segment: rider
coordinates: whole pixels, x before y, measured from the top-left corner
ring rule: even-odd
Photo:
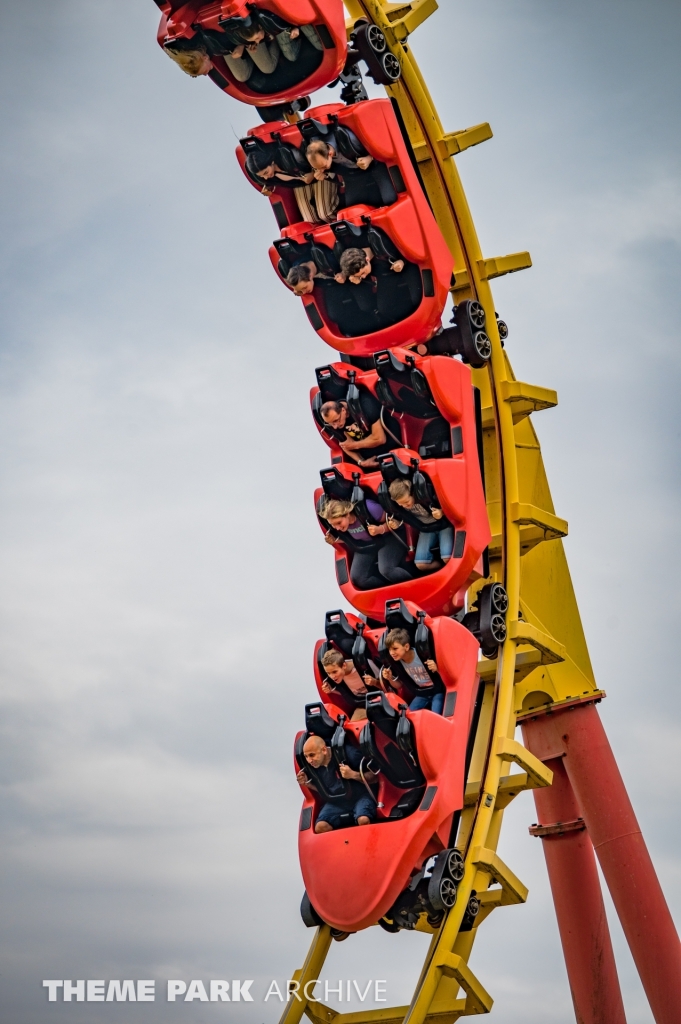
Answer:
[[[374,234],[380,238],[382,252],[375,252],[371,245],[353,246],[346,249],[340,255],[340,274],[336,280],[350,283],[356,303],[360,309],[375,319],[374,331],[395,324],[407,318],[418,308],[421,298],[420,274],[417,265],[406,262],[385,233],[374,230]],[[404,273],[404,280],[396,280],[395,276]]]
[[[370,428],[369,433],[363,424],[356,421],[359,417],[353,415],[346,401],[329,400],[321,406],[320,414],[325,424],[324,432],[336,440],[346,456],[363,468],[372,468],[378,466],[377,457],[401,445],[401,441],[386,431],[381,403],[370,392],[361,390],[359,398],[361,417]]]
[[[402,509],[401,518],[388,516],[388,525],[393,529],[398,529],[404,521],[419,531],[415,555],[415,565],[420,570],[438,570],[451,559],[454,542],[454,529],[439,506],[431,505],[427,508],[417,502],[413,494],[413,486],[411,480],[399,479],[391,482],[389,486],[389,497]],[[439,545],[441,563],[435,559],[432,550],[435,544]]]
[[[356,135],[348,127],[343,127],[343,133],[351,149],[352,157],[341,153],[334,131],[329,132],[324,139],[314,139],[308,143],[305,149],[305,155],[318,180],[340,179],[343,189],[345,206],[349,207],[358,204],[376,207],[391,205],[397,198],[386,165],[375,160],[362,145]]]
[[[376,679],[370,675],[360,676],[351,659],[347,659],[339,650],[331,649],[324,654],[321,661],[322,666],[328,678],[323,680],[322,689],[325,694],[342,693],[343,684],[350,692],[350,696],[354,703],[364,703],[364,699],[369,690],[381,689]],[[366,719],[367,715],[364,707],[358,706],[353,713],[351,721]]]
[[[430,673],[438,674],[437,662],[426,658],[425,665],[411,645],[409,634],[405,629],[399,628],[388,631],[385,640],[385,647],[393,661],[400,663],[409,681],[409,689],[415,690],[416,694],[409,703],[409,710],[414,711],[428,709],[439,716],[443,712],[445,692],[441,679],[433,679]],[[404,685],[404,680],[394,674],[390,668],[384,667],[381,674],[383,679],[391,686]]]
[[[385,521],[384,511],[379,504],[369,499],[365,504],[370,515],[376,522],[365,525],[355,513],[353,502],[325,497],[319,509],[319,515],[328,522],[329,529],[325,536],[326,542],[333,545],[340,540],[354,553],[350,570],[350,580],[357,590],[367,590],[410,581],[412,577],[409,571],[401,566],[405,553],[405,546],[390,530]]]
[[[268,11],[262,20],[258,11],[253,11],[247,18],[236,20],[224,30],[206,29],[199,25],[194,36],[190,40],[182,37],[168,40],[164,44],[164,51],[183,71],[192,77],[206,76],[213,70],[212,57],[221,56],[238,82],[246,82],[257,68],[264,75],[270,74],[277,68],[280,53],[289,61],[295,61],[299,55],[302,41],[300,37],[301,31],[316,50],[322,50],[323,46],[313,25],[293,26]]]
[[[297,782],[302,786],[315,789],[315,776],[319,778],[319,790],[323,789],[328,796],[319,813],[314,829],[316,833],[330,832],[342,825],[341,814],[351,812],[355,825],[368,825],[376,819],[376,800],[367,788],[377,777],[369,771],[361,771],[363,758],[356,748],[349,746],[344,750],[347,764],[335,765],[331,749],[320,736],[311,735],[306,741],[303,748],[303,755],[309,766],[311,779],[303,768],[296,774]]]
[[[336,182],[329,180],[315,180],[314,175],[305,164],[298,150],[292,145],[285,143],[272,143],[261,146],[247,155],[245,168],[247,174],[254,183],[260,186],[262,194],[268,196],[272,194],[275,187],[294,188],[294,194],[302,219],[315,224],[333,222],[340,200]],[[284,154],[288,156],[287,169],[282,169],[278,162]],[[285,146],[286,154],[281,153]]]

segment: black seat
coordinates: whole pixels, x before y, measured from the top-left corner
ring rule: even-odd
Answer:
[[[341,500],[350,500],[353,489],[353,482],[348,480],[341,474],[337,468],[333,466],[320,471],[320,476],[322,487],[326,496],[331,498],[335,498]]]
[[[355,514],[365,526],[369,524],[378,525],[378,520],[371,514],[366,504],[366,497],[364,489],[359,484],[360,472],[352,473],[353,480],[349,481],[341,474],[337,468],[332,466],[319,472],[323,489],[326,496],[343,500],[348,500],[353,503]]]
[[[361,620],[354,628],[349,622],[343,610],[335,610],[326,613],[325,622],[325,632],[327,643],[319,653],[320,673],[324,676],[324,671],[321,660],[331,644],[343,653],[346,658],[351,658],[358,673],[362,678],[368,675],[376,678],[375,664],[371,664],[377,657],[375,646],[372,650],[363,634],[367,624]],[[358,697],[342,684],[332,684],[338,688],[346,690],[353,702],[359,706],[364,706],[364,697]]]
[[[366,155],[366,151],[355,135],[342,125],[336,125],[334,132],[338,146],[338,150],[345,158],[355,161],[359,158]]]
[[[325,124],[311,117],[307,117],[297,122],[297,127],[306,145],[316,139],[324,141],[334,128],[331,124]]]
[[[310,246],[310,255],[319,273],[331,278],[336,274],[340,272],[340,264],[337,255],[331,247],[317,243],[312,232],[305,233],[305,238]]]
[[[346,401],[353,422],[360,426],[366,435],[371,433],[371,425],[365,415],[361,402],[362,392],[369,392],[363,385],[359,386],[355,384],[357,370],[349,369],[346,377],[341,376],[331,365],[315,370],[320,391],[314,397],[312,403],[313,414],[319,426],[323,431],[326,425],[321,415],[321,407],[327,401]]]
[[[361,677],[370,676],[377,679],[376,671],[370,660],[371,656],[372,661],[378,657],[375,651],[371,651],[364,635],[364,631],[367,625],[363,622],[359,622],[357,626],[355,638],[352,648],[351,656],[355,667]]]
[[[386,602],[385,617],[387,631],[398,628],[406,629],[410,637],[410,642],[423,662],[427,660],[435,660],[435,650],[432,632],[425,622],[426,613],[418,610],[416,619],[411,613],[402,599],[395,599]]]
[[[378,644],[378,655],[382,664],[390,669],[407,691],[416,695],[417,691],[410,677],[400,662],[392,659],[385,645],[385,637],[391,629],[405,629],[409,636],[409,641],[423,663],[426,671],[436,686],[440,688],[443,684],[439,674],[430,671],[424,664],[427,659],[436,660],[433,640],[431,630],[424,624],[425,614],[419,610],[417,619],[412,615],[402,599],[395,599],[386,602],[385,611],[386,630],[381,634]]]
[[[334,742],[339,749],[338,731],[344,733],[343,726],[346,716],[340,716],[338,723],[330,717],[321,703],[305,705],[306,731],[300,734],[296,741],[294,754],[299,768],[305,771],[309,778],[314,782],[317,792],[322,799],[339,799],[339,793],[333,798],[324,785],[318,771],[307,761],[304,755],[304,745],[311,735],[320,736],[330,747],[335,758]],[[347,799],[351,793],[351,788],[348,782],[344,780],[343,792],[342,796]],[[347,820],[342,824],[352,824],[352,816],[348,814],[344,816]],[[345,762],[336,760],[337,765]]]
[[[389,820],[401,819],[406,817],[416,811],[422,800],[425,788],[425,784],[420,787],[405,792],[391,810],[389,816]]]
[[[399,628],[406,629],[410,636],[412,643],[417,624],[417,621],[407,607],[403,599],[398,598],[386,601],[385,610],[385,616],[386,626],[388,630]]]
[[[326,613],[325,620],[325,634],[328,642],[332,644],[345,654],[348,658],[352,656],[353,649],[357,634],[342,610],[334,610]]]
[[[360,736],[360,748],[364,756],[368,758],[369,767],[378,768],[394,786],[404,789],[409,789],[423,784],[425,780],[418,764],[411,725],[404,710],[397,712],[381,692],[367,696],[366,702],[368,721]]]
[[[439,415],[426,424],[422,433],[418,450],[419,456],[425,459],[450,457],[452,453],[452,434],[449,423]],[[454,428],[457,432],[461,428]]]
[[[248,136],[240,140],[240,144],[246,155],[259,151],[269,153],[271,158],[284,173],[296,177],[301,173],[309,173],[309,167],[302,153],[294,146],[289,143],[282,142],[277,131],[271,134],[272,142],[264,140],[256,136]]]
[[[348,381],[347,376],[342,375],[331,365],[315,368],[315,373],[319,389],[325,401],[334,400],[343,400],[347,391]]]
[[[361,248],[365,243],[365,229],[346,221],[338,221],[330,225],[339,245],[336,251],[340,254],[345,249],[352,247],[357,247]]]
[[[309,242],[304,244],[287,238],[282,238],[274,240],[273,244],[280,258],[278,268],[280,275],[285,278],[293,265],[298,260],[309,261],[311,257]]]
[[[381,401],[400,412],[406,413],[420,419],[430,419],[439,415],[436,405],[425,377],[422,372],[414,367],[413,359],[403,363],[392,352],[385,350],[374,354],[374,363],[380,378],[376,389]]]
[[[337,722],[330,716],[321,702],[319,702],[305,705],[305,722],[308,735],[316,735],[326,740],[331,739],[337,727]]]
[[[410,480],[412,487],[412,495],[418,502],[427,507],[437,505],[439,501],[434,487],[429,477],[420,470],[418,459],[412,458],[409,466],[392,452],[377,456],[383,479],[377,491],[378,499],[385,511],[399,518],[405,512],[396,504],[391,501],[388,488],[391,482],[398,479]]]
[[[392,517],[400,518],[402,510],[390,497],[389,486],[394,480],[402,479],[411,480],[413,473],[413,469],[392,453],[377,457],[383,478],[377,489],[377,499],[386,513]]]

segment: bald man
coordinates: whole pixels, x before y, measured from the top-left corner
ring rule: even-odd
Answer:
[[[356,825],[367,825],[376,820],[376,802],[365,787],[359,770],[363,759],[361,753],[349,745],[345,752],[347,763],[337,766],[330,748],[321,737],[312,735],[305,741],[302,754],[312,770],[310,779],[304,769],[298,772],[297,780],[300,785],[315,789],[314,777],[317,776],[328,798],[317,817],[314,832],[319,833],[329,832],[342,826],[341,814],[352,813]],[[364,770],[364,779],[370,784],[376,781],[376,775]]]

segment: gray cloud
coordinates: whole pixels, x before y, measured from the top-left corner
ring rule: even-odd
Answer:
[[[232,149],[253,116],[209,84],[181,76],[155,45],[155,4],[36,0],[30,5],[0,3],[2,110],[0,429],[0,574],[5,912],[2,936],[4,1019],[23,1024],[72,1020],[70,1007],[45,1002],[44,977],[256,977],[258,988],[298,967],[309,939],[296,911],[302,888],[295,846],[299,798],[291,772],[291,742],[312,687],[309,661],[325,610],[341,602],[309,504],[317,470],[326,460],[305,406],[314,368],[330,356],[271,272],[265,248],[276,232],[269,210],[238,172]],[[458,160],[486,254],[531,249],[534,268],[496,283],[498,309],[511,325],[509,349],[518,377],[558,389],[562,404],[537,420],[557,508],[571,522],[567,550],[597,676],[610,698],[600,707],[673,910],[681,910],[681,865],[669,810],[680,798],[675,756],[681,730],[674,650],[678,619],[678,286],[680,244],[678,6],[666,2],[553,5],[466,1],[438,12],[413,40],[447,129],[490,120],[496,138]],[[509,809],[500,853],[531,888],[529,904],[494,914],[481,930],[472,963],[507,1024],[567,1021],[571,1008],[541,851],[525,830],[535,816],[529,795]],[[422,935],[385,936],[374,929],[333,949],[328,977],[387,978],[390,1002],[408,1001],[425,943]],[[225,1006],[159,1002],[152,1007],[87,1006],[88,1022],[124,1019],[213,1021]],[[616,922],[614,929],[630,1024],[652,1020]],[[230,1020],[276,1020],[278,1004],[229,1006]]]

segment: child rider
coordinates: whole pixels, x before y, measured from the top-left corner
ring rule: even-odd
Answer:
[[[440,681],[433,680],[429,672],[438,673],[436,661],[428,658],[424,665],[416,651],[411,646],[409,634],[405,629],[398,628],[388,632],[385,641],[385,646],[392,660],[401,664],[417,694],[409,703],[409,711],[428,709],[437,714],[442,714],[445,694],[444,687]],[[382,678],[392,686],[399,686],[403,681],[394,674],[390,668],[384,667],[381,673]]]

